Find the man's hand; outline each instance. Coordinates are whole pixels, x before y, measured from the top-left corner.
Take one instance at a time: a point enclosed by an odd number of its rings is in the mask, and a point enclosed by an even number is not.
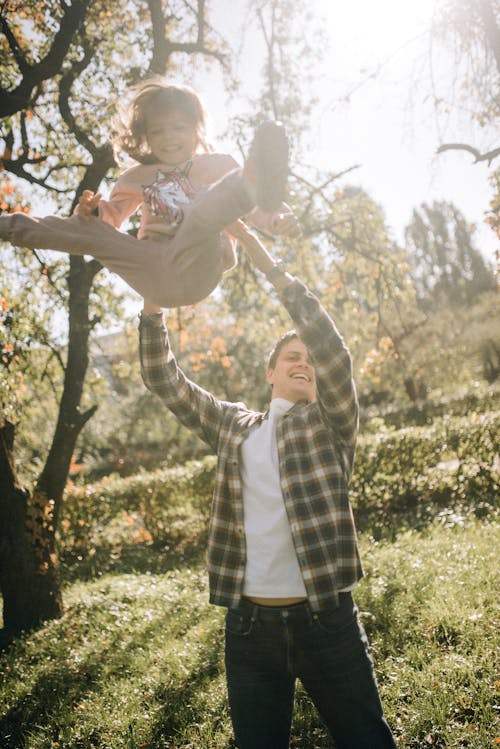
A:
[[[96,194],[89,190],[85,190],[80,197],[78,204],[75,209],[74,213],[80,217],[85,219],[89,219],[94,215],[94,211],[96,210],[101,199],[101,195],[97,192]]]

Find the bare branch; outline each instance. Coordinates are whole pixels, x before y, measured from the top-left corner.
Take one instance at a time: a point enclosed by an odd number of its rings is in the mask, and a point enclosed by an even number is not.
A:
[[[54,76],[60,71],[64,59],[78,29],[92,0],[74,0],[71,5],[61,4],[63,11],[63,16],[58,30],[54,37],[52,44],[46,56],[36,64],[31,65],[21,61],[16,56],[16,61],[22,74],[22,79],[18,86],[10,91],[0,86],[0,118],[10,116],[28,107],[31,102],[33,90],[43,81]],[[2,24],[1,29],[6,36],[6,19],[2,14]]]
[[[0,16],[0,27],[6,38],[10,49],[21,73],[24,75],[29,71],[30,67],[23,54],[21,48],[10,27],[4,14],[3,7]]]
[[[72,188],[58,188],[48,185],[45,178],[38,178],[25,170],[24,165],[28,163],[39,163],[40,160],[36,159],[19,159],[15,160],[7,159],[2,159],[3,169],[25,180],[31,184],[36,184],[46,189],[59,194],[66,194],[72,191]]]
[[[96,144],[90,139],[85,131],[78,125],[69,105],[69,100],[73,83],[78,77],[88,66],[92,60],[95,50],[95,44],[89,44],[86,39],[83,45],[84,49],[84,54],[81,60],[74,62],[66,73],[62,77],[60,81],[58,102],[60,113],[70,132],[74,134],[80,144],[84,146],[89,153],[95,155],[97,148]]]
[[[196,13],[197,19],[197,42],[173,42],[165,36],[166,20],[162,6],[161,0],[147,0],[152,23],[153,43],[153,52],[150,65],[149,72],[161,75],[165,73],[171,55],[177,52],[181,52],[189,55],[197,53],[217,59],[224,68],[227,64],[225,55],[206,46],[205,41],[204,28],[206,24],[205,19],[205,0],[198,0]]]
[[[483,161],[487,161],[488,165],[491,165],[492,161],[500,155],[500,147],[489,151],[483,154],[481,154],[479,150],[467,144],[459,143],[451,143],[447,144],[443,144],[437,148],[437,154],[450,150],[462,150],[472,154],[474,157],[474,162],[477,163]]]
[[[500,29],[498,23],[497,16],[494,11],[490,0],[479,0],[479,10],[489,44],[494,55],[499,75],[500,73]]]
[[[47,265],[39,255],[37,250],[33,250],[33,254],[36,260],[39,264],[42,270],[42,274],[46,277],[50,285],[54,290],[57,296],[61,302],[65,302],[65,299],[59,288],[57,283],[53,279],[50,270]]]
[[[324,193],[325,189],[334,181],[354,170],[361,167],[359,163],[358,165],[354,165],[338,173],[331,174],[321,185],[315,185],[305,178],[292,171],[290,173],[297,181],[305,185],[310,190],[307,204],[301,213],[302,218],[308,215],[313,203],[314,197],[316,195],[322,198],[322,199],[327,205],[331,204],[331,198]]]
[[[41,374],[41,380],[48,379],[51,386],[52,392],[56,395],[59,389],[60,383],[58,383],[58,387],[56,387],[49,373],[48,366],[49,366],[50,358],[54,358],[57,362],[59,366],[62,373],[66,372],[65,371],[65,365],[62,357],[60,352],[48,339],[44,338],[42,341],[43,345],[47,347],[50,352],[51,356],[46,363],[45,368]]]

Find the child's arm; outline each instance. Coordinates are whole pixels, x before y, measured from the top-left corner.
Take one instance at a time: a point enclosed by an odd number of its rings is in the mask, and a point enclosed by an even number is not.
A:
[[[103,200],[99,194],[86,189],[79,198],[79,202],[75,210],[75,214],[85,219],[89,219],[97,214],[102,220],[119,229],[124,221],[136,211],[142,201],[142,193],[137,186],[137,177],[133,179],[133,168],[119,177],[111,192],[109,200]]]
[[[89,219],[96,214],[101,198],[100,193],[94,193],[90,190],[84,190],[75,209],[74,213],[84,219]]]

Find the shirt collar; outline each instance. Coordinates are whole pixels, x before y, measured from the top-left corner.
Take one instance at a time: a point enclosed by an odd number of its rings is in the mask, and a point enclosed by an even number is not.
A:
[[[278,397],[272,399],[270,403],[269,410],[269,415],[274,417],[282,415],[292,408],[296,404],[284,398]]]

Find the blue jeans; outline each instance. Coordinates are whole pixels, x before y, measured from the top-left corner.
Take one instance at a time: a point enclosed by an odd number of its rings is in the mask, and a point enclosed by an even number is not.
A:
[[[340,594],[340,607],[315,613],[311,611],[307,602],[285,607],[258,606],[243,599],[237,608],[228,610],[226,618],[226,645],[225,658],[230,711],[238,749],[288,749],[289,743],[296,678],[300,679],[327,726],[338,749],[395,749],[395,743],[384,718],[366,636],[357,616],[357,610],[350,593]]]

